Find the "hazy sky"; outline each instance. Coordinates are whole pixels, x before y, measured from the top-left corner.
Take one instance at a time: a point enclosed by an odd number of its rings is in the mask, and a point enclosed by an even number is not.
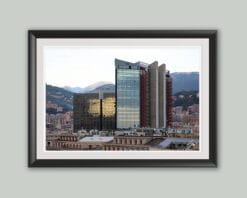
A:
[[[46,71],[45,75],[46,83],[52,85],[61,87],[66,86],[77,87],[85,87],[96,82],[103,81],[107,81],[115,83],[115,70],[114,59],[116,58],[130,62],[136,62],[141,61],[149,64],[157,60],[159,64],[165,63],[167,68],[171,73],[176,72],[184,72],[199,71],[201,64],[201,47],[176,47],[148,47],[144,48],[132,47],[131,48],[125,47],[93,47],[87,48],[82,46],[70,47],[63,47],[55,46],[53,47],[46,47],[44,51],[44,64]]]

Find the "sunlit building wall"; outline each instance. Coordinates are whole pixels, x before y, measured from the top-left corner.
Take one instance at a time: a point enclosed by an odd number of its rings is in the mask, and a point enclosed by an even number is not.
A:
[[[169,72],[169,70],[166,74],[166,104],[167,102],[166,107],[166,118],[167,116],[166,121],[167,119],[166,126],[168,127],[172,127],[172,108],[173,106],[172,102],[173,104],[172,93],[172,78]]]
[[[150,107],[150,127],[154,128],[158,128],[159,126],[159,91],[159,83],[158,79],[159,73],[158,62],[156,61],[149,65],[149,89],[148,89],[150,101],[149,105]]]
[[[167,65],[163,64],[159,66],[159,72],[158,85],[158,89],[159,101],[158,99],[159,105],[159,110],[158,108],[159,116],[159,123],[158,127],[160,128],[164,128],[166,127],[167,119],[167,103],[167,94],[166,87],[167,89],[166,76],[166,66]]]

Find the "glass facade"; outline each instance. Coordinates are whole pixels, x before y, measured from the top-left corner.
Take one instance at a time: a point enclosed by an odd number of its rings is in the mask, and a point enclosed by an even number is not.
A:
[[[104,93],[104,99],[102,101],[102,115],[103,113],[102,128],[104,130],[111,129],[115,129],[116,125],[115,127],[115,93]]]
[[[116,65],[116,86],[117,96],[116,94],[117,104],[116,111],[117,117],[116,115],[117,128],[122,128],[139,127],[140,125],[140,71],[138,66],[132,65],[123,65],[119,64],[121,65]]]
[[[89,130],[92,129],[96,129],[101,130],[101,126],[103,130],[111,130],[115,129],[115,93],[103,93],[102,106],[102,116],[101,113],[101,103],[99,97],[99,93],[88,93],[86,94],[74,94],[74,130],[75,132],[81,129],[85,129]],[[102,117],[102,125],[100,124],[101,120],[101,115]]]
[[[117,59],[115,59],[116,74],[116,128],[121,129],[131,128],[136,127],[144,127],[161,128],[166,126],[166,104],[166,65],[164,64],[158,66],[158,62],[156,61],[149,65],[145,63],[139,62],[133,63]]]
[[[100,125],[99,119],[100,113],[100,102],[98,98],[99,97],[98,94],[94,93],[92,94],[74,94],[74,128],[75,132],[76,132],[81,129],[99,129]]]

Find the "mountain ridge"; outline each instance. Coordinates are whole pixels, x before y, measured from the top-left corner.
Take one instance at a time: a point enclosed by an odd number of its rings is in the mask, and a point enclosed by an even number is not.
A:
[[[84,88],[79,87],[75,87],[78,89],[71,89],[74,91],[68,90],[70,86],[60,87],[54,86],[46,84],[46,102],[50,101],[51,103],[63,108],[63,112],[72,111],[73,109],[73,97],[74,93],[94,93],[99,91],[100,90],[115,91],[115,86],[113,83],[106,81],[101,81],[96,83],[95,83]],[[174,72],[176,73],[171,73],[171,77],[173,78],[173,95],[174,97],[177,93],[185,91],[185,92],[192,91],[198,92],[199,90],[199,73],[197,72]],[[178,100],[173,104],[178,105],[183,102],[179,100]],[[57,112],[55,110],[50,108],[47,112],[49,113],[52,112]],[[186,104],[185,109],[187,106]],[[67,87],[67,89],[64,88]]]
[[[177,92],[184,91],[190,91],[194,90],[195,91],[199,91],[199,72],[175,72],[170,74],[173,80],[172,83],[173,90],[172,91],[173,95],[177,93]]]
[[[173,80],[173,95],[181,91],[189,91],[193,90],[198,91],[199,89],[199,72],[193,72],[195,71],[191,72],[177,72],[171,73],[171,76]],[[100,81],[85,87],[73,87],[67,86],[63,87],[64,89],[74,93],[86,93],[94,91],[101,86],[105,86],[107,85],[113,91],[115,91],[115,86],[112,82],[108,81]]]
[[[90,92],[96,89],[101,86],[103,86],[107,84],[110,84],[115,85],[112,82],[108,81],[101,81],[94,83],[85,87],[73,87],[67,86],[61,87],[68,91],[75,93],[85,93]]]

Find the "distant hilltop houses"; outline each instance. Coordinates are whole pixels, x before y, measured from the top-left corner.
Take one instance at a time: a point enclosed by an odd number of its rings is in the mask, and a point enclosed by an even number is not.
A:
[[[58,112],[56,113],[63,112],[63,107],[60,106],[51,102],[52,101],[47,101],[46,106],[47,109],[51,109],[55,111],[52,112]]]

